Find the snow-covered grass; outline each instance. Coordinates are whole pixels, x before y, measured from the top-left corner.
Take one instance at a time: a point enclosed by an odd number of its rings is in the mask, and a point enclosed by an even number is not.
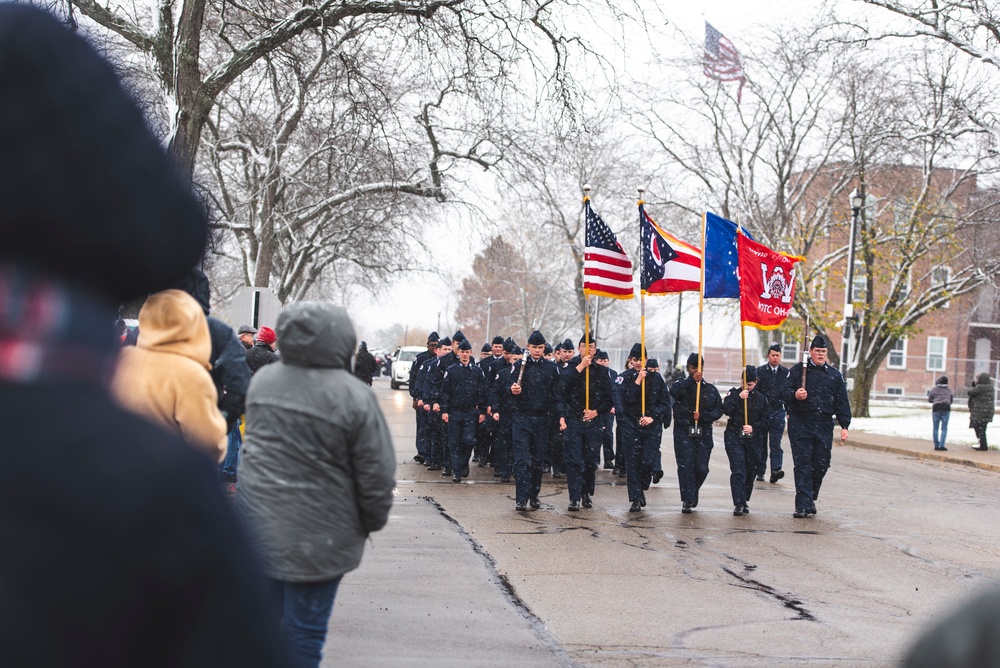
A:
[[[892,405],[879,404],[870,406],[872,417],[852,419],[851,429],[869,433],[917,439],[932,440],[932,420],[930,407],[914,407],[896,404]],[[946,445],[979,445],[974,432],[969,426],[969,415],[967,411],[959,411],[953,410],[949,420]],[[1000,444],[1000,421],[994,420],[987,429],[987,442],[993,446]]]

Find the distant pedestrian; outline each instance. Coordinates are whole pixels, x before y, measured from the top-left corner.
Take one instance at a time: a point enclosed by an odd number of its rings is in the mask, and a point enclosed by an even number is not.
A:
[[[344,574],[359,566],[366,538],[386,524],[392,503],[395,461],[391,436],[374,394],[351,374],[350,361],[355,343],[354,328],[345,310],[334,305],[315,302],[298,302],[284,308],[276,324],[282,343],[282,360],[259,371],[252,380],[247,399],[247,434],[241,466],[237,505],[254,532],[256,550],[262,558],[280,627],[296,668],[313,668],[319,665],[337,589]]]
[[[948,386],[948,380],[946,376],[941,376],[929,393],[928,400],[932,405],[933,437],[934,449],[940,451],[946,451],[945,443],[953,398],[953,393]]]
[[[272,328],[264,326],[259,328],[256,336],[254,345],[248,350],[245,358],[247,366],[250,368],[252,374],[256,374],[258,370],[267,365],[278,361],[278,356],[275,351],[275,347],[277,339],[275,331]]]
[[[975,449],[983,451],[988,450],[986,431],[988,424],[993,420],[995,409],[995,392],[993,382],[988,373],[980,373],[973,385],[968,391],[968,403],[970,414],[970,428],[974,429],[980,445]]]
[[[375,358],[369,351],[365,341],[361,341],[360,345],[355,358],[354,372],[355,376],[371,387],[373,380],[373,376],[377,373],[378,365]]]

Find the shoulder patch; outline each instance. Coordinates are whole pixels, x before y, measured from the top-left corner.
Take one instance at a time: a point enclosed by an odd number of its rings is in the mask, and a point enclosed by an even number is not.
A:
[[[616,384],[622,384],[624,379],[623,380],[623,376],[618,376],[615,381]]]

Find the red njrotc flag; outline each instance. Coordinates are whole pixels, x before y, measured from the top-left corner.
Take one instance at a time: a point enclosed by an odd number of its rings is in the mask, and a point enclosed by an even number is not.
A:
[[[732,42],[711,25],[706,22],[706,33],[703,71],[707,77],[724,82],[739,81],[740,85],[738,92],[738,104],[741,100],[742,90],[746,80],[738,52]]]
[[[766,247],[741,234],[737,236],[741,311],[742,324],[766,330],[779,328],[786,318],[793,304],[796,272],[795,264],[803,258],[784,255]]]
[[[632,270],[632,263],[608,226],[592,208],[588,197],[585,207],[586,230],[585,235],[584,278],[583,289],[585,295],[595,295],[620,299],[630,299],[634,297]]]

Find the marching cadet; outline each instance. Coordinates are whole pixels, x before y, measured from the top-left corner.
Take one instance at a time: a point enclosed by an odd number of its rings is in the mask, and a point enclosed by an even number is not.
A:
[[[699,491],[709,472],[709,461],[714,444],[711,424],[723,416],[721,396],[715,386],[703,380],[703,373],[698,370],[699,355],[692,352],[687,361],[687,376],[676,381],[669,391],[675,401],[673,409],[674,435],[674,446],[683,513],[690,513],[698,504]],[[696,412],[697,389],[700,385],[700,403]]]
[[[619,377],[619,390],[623,412],[618,418],[618,427],[621,431],[625,455],[628,496],[631,503],[629,512],[639,512],[646,504],[644,491],[649,489],[657,465],[663,430],[669,426],[671,402],[669,390],[659,373],[657,360],[650,358],[642,369],[643,350],[641,344],[637,343],[630,350],[628,367]],[[643,408],[643,381],[645,381],[645,412]]]
[[[769,412],[766,430],[761,434],[760,459],[756,472],[757,480],[763,481],[769,454],[771,463],[770,483],[775,484],[785,475],[782,469],[783,457],[781,442],[785,427],[786,413],[782,395],[785,383],[789,373],[788,369],[780,365],[781,355],[781,345],[776,343],[769,347],[767,363],[757,368],[758,385],[756,390],[767,398]]]
[[[439,340],[438,332],[431,332],[426,341],[427,350],[418,353],[411,366],[409,376],[408,391],[412,399],[412,405],[416,415],[416,443],[417,455],[414,456],[414,460],[423,464],[429,460],[428,415],[423,409],[423,403],[420,398],[418,389],[424,378],[420,374],[422,366],[429,360],[436,359],[436,351]]]
[[[532,510],[540,508],[539,495],[548,440],[548,412],[553,405],[560,415],[564,414],[558,380],[559,376],[554,364],[543,359],[545,338],[538,330],[532,332],[528,340],[528,357],[516,362],[511,370],[510,383],[506,393],[512,396],[513,412],[512,438],[516,492],[516,511],[526,511],[529,504]]]
[[[457,483],[469,475],[469,460],[475,441],[477,426],[484,421],[488,402],[485,376],[481,368],[471,363],[472,347],[467,339],[463,339],[458,347],[458,361],[447,368],[442,378],[441,391],[441,419],[448,427],[449,448],[451,455],[452,480]]]
[[[570,503],[568,509],[574,511],[592,507],[592,497],[595,492],[596,471],[599,464],[604,426],[603,416],[608,415],[613,407],[613,390],[610,378],[604,369],[592,363],[596,350],[596,342],[590,337],[589,348],[585,337],[581,337],[578,348],[579,354],[570,361],[564,371],[562,389],[565,418],[560,424],[565,431],[564,447]],[[589,394],[587,386],[587,367],[589,367]]]
[[[477,462],[479,467],[485,467],[488,463],[492,437],[493,421],[487,413],[487,418],[480,422],[476,429],[475,446],[473,452],[472,461]],[[492,346],[488,343],[483,343],[477,365],[483,370],[488,393],[491,387],[491,371],[490,366],[492,359]]]
[[[424,404],[423,409],[428,412],[431,460],[430,470],[442,470],[442,476],[452,476],[450,459],[447,452],[447,434],[445,429],[446,425],[440,420],[440,407],[438,403],[438,394],[440,390],[440,381],[436,379],[443,363],[446,369],[456,358],[452,351],[452,341],[448,336],[440,340],[436,351],[437,357],[425,363],[424,379],[420,392]],[[439,374],[443,376],[443,368]]]
[[[840,426],[840,445],[847,440],[852,415],[844,378],[838,370],[826,363],[827,343],[824,337],[817,335],[810,344],[809,360],[795,365],[789,371],[782,397],[789,414],[788,433],[792,452],[796,492],[794,518],[801,518],[816,514],[815,502],[824,477],[830,465],[835,417]]]
[[[501,477],[494,460],[494,455],[497,450],[496,442],[499,436],[499,422],[493,419],[494,406],[498,399],[496,387],[501,370],[510,366],[504,355],[504,338],[500,336],[494,336],[490,345],[490,356],[480,362],[485,374],[490,405],[487,409],[487,418],[483,423],[481,433],[485,433],[486,439],[481,448],[479,466],[484,467],[492,463],[494,468],[494,477]]]
[[[758,460],[762,451],[760,444],[766,433],[770,411],[768,401],[759,388],[756,367],[746,366],[744,373],[744,387],[735,387],[730,390],[723,402],[723,411],[729,418],[724,435],[724,442],[731,469],[730,483],[735,517],[750,513],[748,503],[753,490],[755,473],[758,469]]]
[[[602,448],[604,464],[603,469],[614,469],[616,460],[614,447],[616,442],[615,427],[615,420],[620,411],[620,401],[617,382],[619,374],[611,368],[607,352],[603,350],[597,350],[594,359],[598,367],[607,373],[612,384],[612,397],[613,405],[612,409],[608,414],[601,417],[603,423],[602,440]]]
[[[551,474],[554,479],[562,478],[566,471],[566,463],[564,455],[564,433],[560,424],[561,415],[552,407],[549,414],[548,458],[542,468],[547,471],[551,469]],[[560,383],[564,382],[565,369],[568,365],[568,361],[564,360],[565,354],[563,343],[559,342],[555,347],[553,354],[553,361],[560,376]],[[552,348],[547,342],[546,350]]]
[[[498,475],[503,483],[509,483],[513,470],[513,452],[512,439],[514,398],[508,390],[513,381],[511,377],[514,362],[523,352],[509,336],[503,343],[503,364],[498,366],[497,376],[494,382],[491,404],[492,416],[496,426],[493,454],[494,475]]]

